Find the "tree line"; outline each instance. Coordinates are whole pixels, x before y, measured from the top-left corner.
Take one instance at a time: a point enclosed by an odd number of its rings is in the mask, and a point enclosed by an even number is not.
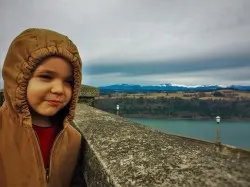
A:
[[[146,98],[141,97],[137,98],[120,98],[110,99],[112,98],[98,99],[96,102],[95,107],[108,112],[112,113],[116,113],[116,105],[120,105],[119,113],[125,116],[134,115],[138,115],[142,116],[145,115],[162,116],[174,118],[174,117],[179,118],[197,118],[201,117],[208,118],[213,118],[218,115],[223,118],[227,118],[229,119],[233,118],[237,118],[241,119],[248,118],[250,119],[250,101],[248,100],[241,101],[235,100],[236,101],[220,100],[214,100],[210,99],[206,100],[201,100],[196,98],[192,99],[172,98],[166,98],[162,97],[158,98]]]

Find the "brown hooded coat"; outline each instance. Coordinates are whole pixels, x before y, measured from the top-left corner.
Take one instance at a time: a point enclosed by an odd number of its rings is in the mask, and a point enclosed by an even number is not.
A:
[[[0,110],[0,187],[43,187],[47,186],[56,187],[64,187],[69,186],[72,179],[73,172],[76,165],[80,147],[81,140],[81,136],[78,131],[73,128],[69,123],[74,117],[75,110],[79,91],[81,83],[81,60],[76,46],[65,36],[50,30],[40,29],[27,29],[15,38],[11,44],[9,49],[3,66],[4,92],[5,101]],[[26,93],[28,82],[31,77],[34,70],[39,62],[48,56],[60,56],[66,58],[73,66],[74,81],[73,92],[68,114],[64,117],[63,128],[57,136],[52,148],[50,158],[50,169],[47,171],[44,166],[38,140],[32,126],[31,118],[26,98]]]

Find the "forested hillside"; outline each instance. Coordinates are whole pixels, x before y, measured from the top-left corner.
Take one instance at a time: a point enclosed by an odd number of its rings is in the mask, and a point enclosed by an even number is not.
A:
[[[105,97],[99,98],[96,102],[96,108],[112,113],[116,113],[116,105],[120,105],[119,113],[121,116],[128,117],[157,117],[180,118],[213,118],[218,115],[225,119],[235,119],[239,120],[244,119],[250,119],[250,100],[246,99],[229,99],[217,98],[223,96],[216,92],[214,98],[218,99],[209,98],[205,99],[195,97],[193,98],[185,98],[177,97],[171,98],[163,97],[145,97],[141,96],[137,97],[128,97],[126,94],[126,97]]]

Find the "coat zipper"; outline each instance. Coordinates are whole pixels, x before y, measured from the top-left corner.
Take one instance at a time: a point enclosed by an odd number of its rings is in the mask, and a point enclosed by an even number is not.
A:
[[[36,143],[38,144],[38,150],[39,154],[38,152],[40,160],[42,160],[43,168],[44,166],[44,162],[42,157],[41,159],[42,155],[40,145],[40,141],[36,132],[34,129],[32,129],[35,135],[35,137],[37,141]],[[47,169],[45,167],[45,175],[46,183],[48,183],[47,173]]]
[[[46,168],[46,173],[45,171],[46,175],[46,181],[48,184],[49,180],[49,168]]]
[[[50,157],[49,163],[50,167],[49,168],[45,168],[45,173],[46,183],[49,183],[50,176],[51,170],[51,156],[54,149],[56,143],[59,138],[57,137],[61,136],[59,135],[63,133],[64,129],[62,129],[57,135],[54,142],[52,146],[52,150],[51,148],[49,159]],[[41,152],[40,143],[39,143],[40,141],[37,134],[35,130],[33,130],[35,134],[36,138],[38,142],[39,147],[40,159],[42,154]],[[42,158],[43,167],[44,166],[44,162]]]
[[[49,159],[50,157],[49,164],[49,168],[46,169],[46,179],[48,184],[50,178],[51,170],[52,166],[51,168],[52,162],[51,163],[52,152],[53,152],[55,148],[54,148],[58,140],[60,135],[63,133],[64,129],[62,129],[57,135],[55,139],[51,149]]]

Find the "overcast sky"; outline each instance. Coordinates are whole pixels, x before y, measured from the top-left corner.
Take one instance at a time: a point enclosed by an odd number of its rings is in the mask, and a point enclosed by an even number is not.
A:
[[[140,0],[34,0],[0,0],[0,59],[3,64],[7,50],[13,38],[26,28],[37,27],[51,29],[68,35],[78,47],[83,61],[83,84],[98,86],[124,83],[144,85],[170,83],[192,85],[202,84],[239,85],[250,85],[250,0],[244,0]]]

